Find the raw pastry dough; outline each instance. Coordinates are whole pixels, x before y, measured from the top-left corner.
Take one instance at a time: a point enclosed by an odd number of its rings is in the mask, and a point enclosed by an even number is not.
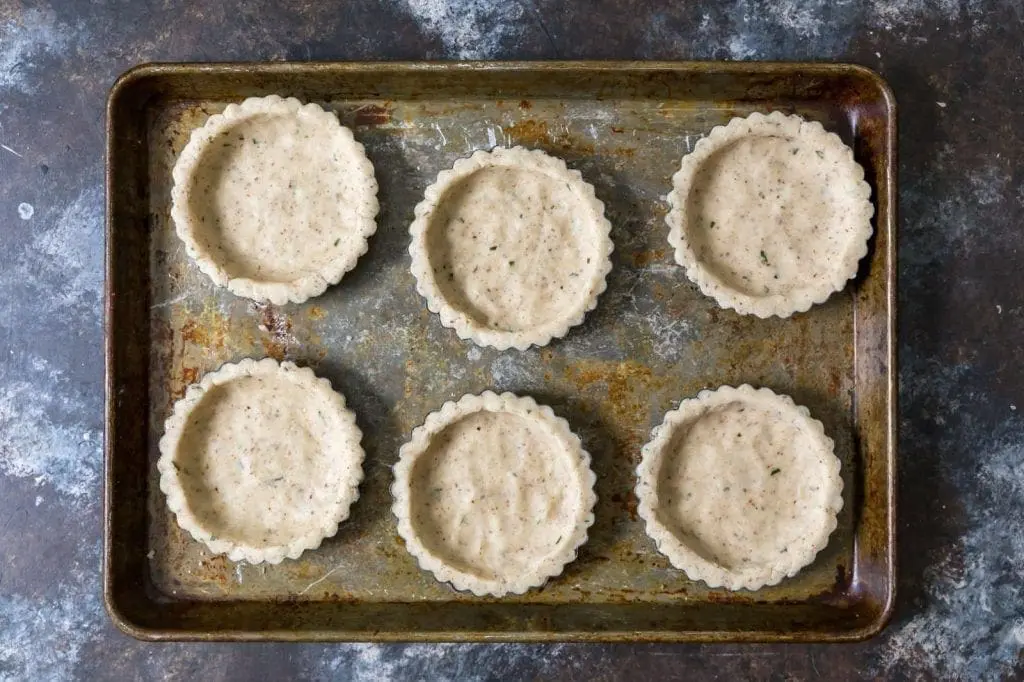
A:
[[[834,134],[826,132],[821,124],[777,112],[767,115],[756,113],[715,128],[683,160],[667,199],[671,209],[666,218],[677,261],[705,294],[714,298],[720,306],[764,318],[773,315],[786,317],[825,300],[856,274],[859,262],[867,253],[874,210],[862,167],[854,160],[852,151]]]
[[[458,337],[503,350],[512,347],[523,350],[533,344],[540,346],[566,334],[571,326],[580,324],[605,288],[613,246],[603,204],[578,171],[568,169],[563,161],[540,152],[517,148],[479,151],[439,174],[436,182],[427,189],[410,228],[412,268],[420,292],[432,312],[439,313],[442,325],[456,330]]]
[[[215,553],[227,554],[230,559],[275,564],[319,546],[323,538],[334,535],[340,522],[348,517],[350,505],[358,498],[364,452],[360,445],[361,433],[342,395],[332,390],[329,382],[289,362],[247,360],[225,365],[188,388],[184,397],[176,403],[159,444],[160,487],[180,526]]]
[[[172,214],[176,229],[188,252],[202,272],[237,295],[278,304],[300,302],[320,294],[354,267],[359,257],[367,251],[367,240],[375,231],[378,205],[373,167],[349,129],[340,125],[336,117],[315,104],[302,105],[297,99],[272,96],[232,104],[193,133],[173,169]]]
[[[839,461],[833,453],[833,443],[825,434],[822,424],[786,396],[746,385],[701,392],[695,399],[685,400],[652,432],[652,440],[644,446],[638,472],[638,511],[660,551],[693,580],[703,580],[710,586],[752,590],[775,584],[812,562],[837,525],[836,517],[843,505]]]
[[[423,569],[431,571],[437,579],[478,595],[520,593],[540,585],[574,559],[593,522],[594,482],[590,459],[564,419],[556,417],[550,407],[538,405],[532,398],[486,392],[478,396],[468,395],[429,415],[400,451],[400,458],[394,469],[393,510],[398,522],[398,531]]]

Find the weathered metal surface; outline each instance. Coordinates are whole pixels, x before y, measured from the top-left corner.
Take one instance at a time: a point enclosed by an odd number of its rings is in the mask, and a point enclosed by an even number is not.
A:
[[[169,66],[136,71],[114,90],[109,115],[109,380],[107,598],[124,628],[146,637],[333,639],[840,639],[868,636],[886,620],[893,590],[893,323],[894,319],[893,104],[884,85],[869,72],[846,66],[558,63],[507,65],[333,65]],[[170,167],[192,130],[232,100],[272,91],[326,104],[354,131],[376,167],[382,211],[369,251],[339,285],[304,305],[258,305],[214,287],[189,261],[169,219]],[[821,306],[787,320],[761,320],[718,309],[687,280],[667,247],[663,197],[680,158],[702,134],[733,116],[772,108],[817,119],[851,143],[875,190],[877,234],[857,282]],[[212,556],[176,526],[155,483],[156,444],[171,405],[188,384],[227,361],[266,355],[310,366],[346,395],[365,434],[366,478],[351,517],[320,549],[276,566],[251,566]],[[658,554],[635,514],[634,477],[640,447],[666,411],[702,388],[745,382],[791,394],[824,422],[843,464],[845,505],[837,532],[813,565],[776,587],[735,594],[691,582]],[[444,401],[489,388],[533,395],[567,418],[593,456],[599,498],[595,525],[576,562],[541,589],[496,601],[457,592],[420,570],[397,536],[390,510],[390,466],[411,430]],[[457,159],[494,144],[536,147],[562,157],[594,185],[613,225],[614,263],[607,290],[583,325],[543,349],[498,352],[461,341],[426,310],[409,274],[406,229],[425,186]]]

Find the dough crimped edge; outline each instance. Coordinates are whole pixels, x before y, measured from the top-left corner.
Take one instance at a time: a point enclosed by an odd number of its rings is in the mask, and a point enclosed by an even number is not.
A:
[[[159,442],[160,456],[158,460],[159,485],[166,497],[168,508],[175,515],[178,525],[215,554],[225,554],[233,561],[278,564],[285,558],[296,559],[305,551],[318,548],[324,539],[335,534],[340,523],[348,518],[351,506],[359,497],[359,485],[363,478],[362,464],[366,453],[359,444],[363,435],[356,423],[355,414],[347,408],[344,396],[333,389],[328,379],[317,377],[310,368],[301,368],[291,362],[280,362],[270,358],[255,360],[246,358],[237,363],[226,363],[217,370],[206,374],[200,382],[190,385],[182,398],[177,401],[165,423],[165,431]],[[333,513],[325,516],[305,534],[282,546],[256,547],[241,544],[222,537],[214,537],[190,508],[178,474],[173,463],[190,417],[212,388],[245,377],[271,375],[282,376],[326,400],[334,408],[356,444],[351,453],[347,479],[338,480],[338,498]]]
[[[638,514],[645,521],[646,531],[673,566],[684,571],[692,581],[703,581],[711,588],[723,587],[730,590],[753,590],[777,584],[787,577],[793,577],[803,568],[812,563],[819,552],[827,546],[829,538],[837,526],[837,516],[843,507],[842,491],[844,486],[840,473],[841,463],[834,453],[834,443],[825,433],[823,423],[811,417],[807,407],[797,405],[788,395],[778,394],[767,388],[757,388],[744,384],[737,387],[723,386],[713,390],[703,390],[694,398],[682,400],[677,409],[668,412],[661,424],[653,429],[650,441],[641,449],[641,461],[637,469]],[[784,559],[771,565],[757,564],[744,571],[733,571],[707,560],[691,549],[657,518],[659,503],[658,480],[665,457],[678,429],[694,423],[711,409],[734,402],[763,405],[789,415],[802,426],[831,464],[831,471],[822,485],[826,487],[825,498],[826,524],[803,535],[803,544],[791,543]]]
[[[217,284],[242,297],[282,305],[288,302],[299,303],[323,293],[327,287],[338,283],[368,249],[368,239],[376,232],[379,207],[377,196],[378,185],[372,164],[365,154],[364,146],[356,141],[351,130],[339,122],[336,116],[314,103],[304,104],[296,98],[271,95],[249,98],[238,104],[229,104],[222,113],[211,116],[204,125],[194,130],[172,169],[171,214],[177,235],[184,242],[187,253],[201,271]],[[345,251],[316,271],[289,282],[262,281],[244,277],[232,277],[213,254],[204,248],[195,234],[195,219],[190,208],[191,182],[201,164],[205,151],[218,136],[243,121],[261,115],[297,117],[304,125],[321,129],[327,140],[336,145],[352,165],[338,170],[362,179],[355,224],[335,225],[336,233],[351,240],[356,248]]]
[[[856,276],[859,263],[868,253],[868,242],[873,232],[871,220],[874,214],[870,186],[865,180],[864,169],[854,158],[852,150],[834,133],[829,132],[818,122],[776,111],[767,115],[757,112],[745,117],[733,118],[728,124],[714,128],[694,146],[694,150],[683,157],[680,168],[672,177],[672,188],[665,198],[670,208],[665,219],[669,229],[668,241],[674,249],[675,261],[684,267],[687,275],[704,294],[714,299],[720,307],[733,309],[740,314],[752,314],[762,318],[774,316],[785,318],[797,312],[805,312],[813,305],[825,302],[834,292],[841,291],[849,280]],[[834,261],[831,278],[822,279],[819,287],[810,287],[784,294],[753,296],[729,286],[705,267],[690,244],[687,235],[688,223],[687,200],[697,175],[702,167],[713,155],[737,141],[748,137],[788,137],[840,151],[845,161],[841,170],[846,174],[849,192],[862,200],[859,216],[851,216],[850,223],[854,230],[847,241],[851,246],[844,257]]]
[[[457,401],[448,401],[438,410],[429,414],[422,425],[413,430],[410,440],[400,448],[398,462],[393,466],[394,480],[391,490],[394,500],[392,510],[397,520],[397,531],[421,568],[432,573],[438,581],[449,583],[457,589],[472,592],[475,596],[518,594],[542,585],[549,579],[560,574],[568,564],[576,559],[578,548],[587,541],[588,530],[594,523],[593,509],[597,500],[594,488],[596,478],[590,467],[591,458],[566,420],[555,415],[549,406],[538,404],[533,398],[505,392],[500,395],[488,390],[478,395],[466,394]],[[479,411],[506,412],[527,420],[541,422],[565,451],[579,490],[578,510],[572,531],[561,545],[561,551],[551,554],[531,572],[526,572],[510,580],[481,578],[453,567],[425,547],[412,526],[411,501],[411,477],[416,462],[429,448],[433,439],[447,427]]]
[[[532,345],[545,346],[553,339],[565,336],[570,328],[582,323],[586,314],[596,307],[598,298],[606,289],[606,278],[612,267],[611,256],[614,246],[610,236],[611,226],[604,213],[604,203],[597,198],[593,185],[585,181],[578,170],[569,169],[563,159],[551,156],[540,150],[531,150],[518,146],[510,148],[498,147],[491,150],[478,150],[469,157],[457,160],[451,169],[441,171],[433,184],[427,187],[423,199],[414,209],[414,220],[408,229],[412,238],[409,248],[417,291],[425,298],[428,310],[439,315],[442,326],[455,330],[459,338],[503,350],[513,347],[524,351]],[[531,329],[516,331],[494,330],[480,324],[465,312],[451,305],[438,286],[430,261],[427,236],[433,216],[449,190],[478,170],[495,166],[501,166],[542,173],[569,185],[580,202],[580,210],[590,214],[595,241],[600,245],[596,250],[603,261],[594,269],[584,289],[587,293],[561,316]]]

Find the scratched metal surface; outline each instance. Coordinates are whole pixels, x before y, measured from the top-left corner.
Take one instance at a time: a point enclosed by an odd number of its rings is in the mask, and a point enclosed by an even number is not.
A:
[[[155,586],[165,594],[196,600],[273,599],[387,601],[473,601],[419,569],[400,543],[390,511],[390,466],[411,430],[445,401],[487,389],[533,395],[568,420],[591,454],[598,478],[596,522],[577,560],[544,587],[504,601],[539,603],[648,601],[665,603],[805,599],[832,591],[851,567],[853,447],[851,403],[854,386],[853,305],[849,290],[790,320],[761,320],[720,310],[687,280],[667,248],[663,196],[681,157],[710,127],[751,111],[733,103],[641,100],[332,101],[327,103],[355,132],[376,167],[382,207],[378,231],[356,269],[323,295],[300,305],[258,305],[216,287],[190,263],[169,219],[170,168],[191,131],[227,104],[221,101],[182,102],[161,108],[149,121],[151,258],[151,358],[150,481],[156,482],[157,442],[172,404],[186,386],[227,361],[268,356],[310,366],[347,396],[365,434],[366,478],[349,520],[319,549],[276,566],[237,564],[209,553],[176,526],[156,485],[150,485],[149,567]],[[846,504],[831,542],[812,565],[777,587],[733,595],[690,581],[657,552],[635,513],[634,472],[641,445],[666,411],[703,388],[745,382],[793,395],[824,422],[843,464]],[[562,157],[595,186],[613,226],[614,267],[597,308],[562,340],[523,352],[476,348],[439,324],[414,289],[407,251],[407,227],[424,187],[457,159],[494,144],[535,146]],[[849,138],[849,124],[838,105],[804,102],[794,110]]]

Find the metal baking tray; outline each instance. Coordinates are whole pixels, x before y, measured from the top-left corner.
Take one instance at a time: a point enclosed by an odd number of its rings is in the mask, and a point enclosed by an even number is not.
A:
[[[853,65],[792,63],[549,62],[545,63],[314,63],[145,65],[127,72],[110,91],[107,122],[106,437],[105,601],[117,626],[138,638],[223,640],[682,641],[858,640],[883,629],[894,600],[895,312],[895,103],[888,86],[872,71]],[[217,288],[190,263],[169,219],[170,169],[191,130],[232,101],[275,93],[324,104],[353,129],[376,167],[382,211],[369,251],[339,285],[302,305],[259,305]],[[859,275],[841,294],[793,318],[763,320],[719,309],[687,280],[668,248],[664,195],[682,157],[704,133],[733,117],[772,109],[821,120],[851,145],[874,191],[876,232]],[[349,520],[319,549],[276,566],[236,564],[209,553],[177,527],[156,484],[157,442],[172,404],[188,384],[227,361],[266,355],[310,366],[347,396],[365,434],[366,478]],[[824,422],[843,464],[845,505],[830,543],[811,566],[776,587],[733,593],[690,581],[657,552],[636,514],[634,472],[641,446],[666,411],[703,388],[745,382],[790,394]],[[541,589],[501,599],[478,598],[437,582],[403,548],[390,511],[390,466],[413,428],[445,401],[489,388],[533,395],[569,420],[592,455],[599,497],[595,524],[576,561]],[[477,149],[518,144],[560,155],[594,185],[613,226],[614,267],[597,308],[562,340],[524,352],[477,348],[441,326],[415,291],[406,248],[413,208],[436,173]]]

